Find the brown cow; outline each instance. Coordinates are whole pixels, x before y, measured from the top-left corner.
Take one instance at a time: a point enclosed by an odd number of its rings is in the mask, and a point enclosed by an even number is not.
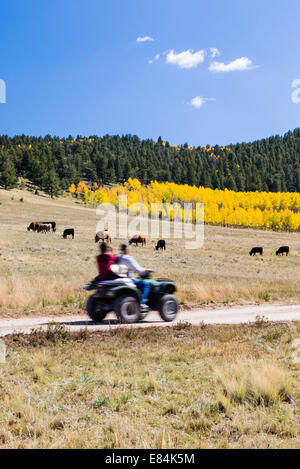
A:
[[[29,231],[39,231],[38,229],[40,225],[48,225],[50,226],[50,230],[51,230],[51,228],[54,233],[56,230],[56,222],[31,222],[27,229]]]
[[[146,245],[146,237],[143,235],[136,235],[128,241],[130,245],[135,244],[137,247],[139,243],[140,244],[143,246]]]
[[[107,230],[103,230],[105,231],[99,231],[95,236],[95,243],[98,243],[100,241],[105,242],[103,241],[108,241],[106,242],[111,243],[112,240],[110,232]]]
[[[40,222],[41,224],[50,225],[51,228],[54,233],[56,230],[56,222],[52,221],[48,222]]]
[[[38,228],[38,232],[41,233],[46,233],[50,232],[51,227],[50,225],[40,224],[39,224]]]

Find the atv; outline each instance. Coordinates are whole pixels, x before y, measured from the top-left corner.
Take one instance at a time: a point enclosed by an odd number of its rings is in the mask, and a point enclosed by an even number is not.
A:
[[[91,290],[93,289],[97,291],[88,299],[86,306],[87,313],[92,320],[96,322],[102,322],[109,312],[114,311],[119,321],[126,324],[132,324],[144,319],[148,316],[149,311],[158,311],[162,319],[167,322],[171,322],[175,320],[179,309],[179,304],[177,298],[173,294],[176,290],[176,286],[173,281],[166,279],[160,279],[156,280],[148,276],[147,280],[151,285],[147,303],[150,308],[146,311],[140,309],[141,292],[135,285],[130,278],[120,278],[115,280],[90,284],[86,289]]]

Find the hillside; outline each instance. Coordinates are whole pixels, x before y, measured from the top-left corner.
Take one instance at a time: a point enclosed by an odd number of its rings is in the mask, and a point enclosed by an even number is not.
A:
[[[14,189],[9,192],[0,189],[0,317],[11,316],[37,315],[41,316],[73,314],[82,313],[87,296],[82,286],[96,275],[95,256],[99,250],[94,238],[98,217],[95,210],[79,203],[76,198],[63,197],[53,200],[43,194],[38,195],[24,190]],[[167,239],[167,249],[164,253],[155,251],[156,240],[148,237],[146,247],[132,247],[132,254],[142,266],[154,269],[156,278],[171,278],[176,282],[178,289],[177,295],[182,305],[190,308],[202,305],[215,305],[275,303],[300,303],[300,254],[299,233],[236,229],[205,225],[205,242],[203,248],[187,251],[184,239]],[[57,233],[42,234],[27,231],[28,224],[34,220],[55,220],[57,224]],[[249,252],[253,246],[264,246],[264,257],[250,257]],[[277,257],[275,253],[278,248],[287,245],[291,248],[290,256]],[[75,239],[63,239],[62,235],[64,228],[75,228]],[[111,242],[116,251],[125,238],[115,239]]]
[[[187,144],[179,147],[170,145],[159,138],[157,142],[150,140],[141,140],[136,136],[111,136],[83,138],[79,136],[75,139],[71,136],[65,139],[50,136],[40,137],[17,136],[13,138],[6,136],[0,136],[0,186],[7,188],[14,187],[18,177],[27,178],[51,195],[55,195],[62,189],[66,189],[73,183],[84,179],[104,184],[122,182],[131,177],[136,177],[144,184],[148,184],[151,180],[170,181],[180,184],[196,185],[216,189],[230,189],[236,191],[300,192],[300,128],[281,136],[275,136],[251,143],[242,143],[225,147],[205,147],[189,148]]]

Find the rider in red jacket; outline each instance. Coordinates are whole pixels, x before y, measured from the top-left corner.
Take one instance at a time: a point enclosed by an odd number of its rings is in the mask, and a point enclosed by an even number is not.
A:
[[[116,276],[111,270],[111,266],[116,263],[117,263],[117,257],[112,254],[112,248],[105,243],[100,244],[100,250],[101,254],[98,256],[96,258],[97,265],[99,274],[97,278],[97,281],[111,280],[116,278]]]

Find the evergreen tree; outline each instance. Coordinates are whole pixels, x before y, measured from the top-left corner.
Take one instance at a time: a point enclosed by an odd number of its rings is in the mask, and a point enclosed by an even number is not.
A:
[[[16,187],[17,183],[18,180],[17,180],[15,168],[13,162],[4,157],[3,156],[0,160],[0,186],[3,186],[5,190],[11,189],[15,187]]]
[[[59,180],[55,171],[51,170],[48,174],[46,174],[43,180],[42,186],[43,190],[47,193],[53,198],[58,196],[60,191],[60,185]]]

